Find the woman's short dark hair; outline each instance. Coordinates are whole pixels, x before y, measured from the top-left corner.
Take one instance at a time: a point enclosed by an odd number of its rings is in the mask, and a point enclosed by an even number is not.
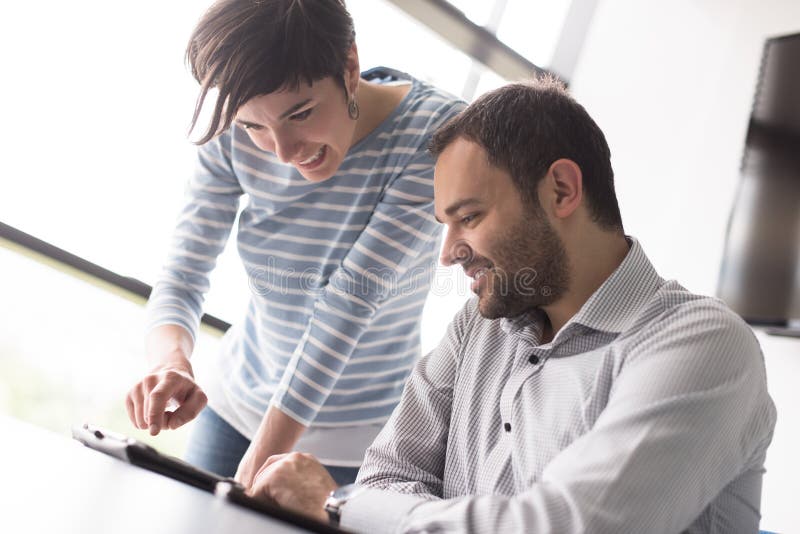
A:
[[[209,90],[216,89],[218,94],[210,123],[198,144],[203,144],[228,128],[239,108],[251,98],[284,89],[295,90],[304,82],[308,84],[330,76],[337,78],[344,85],[343,75],[346,68],[348,53],[354,41],[353,21],[342,0],[218,0],[210,7],[197,24],[190,38],[186,52],[186,59],[193,75],[201,86],[190,129],[194,129]]]
[[[482,95],[464,111],[449,121],[434,134],[429,147],[433,155],[437,156],[457,138],[462,137],[479,144],[487,153],[491,164],[508,172],[526,203],[533,208],[539,209],[537,186],[554,161],[564,158],[574,161],[582,170],[584,193],[592,220],[606,229],[622,229],[622,221],[615,192],[609,148],[603,133],[584,108],[573,99],[559,81],[553,78],[546,77],[534,81],[510,84]]]

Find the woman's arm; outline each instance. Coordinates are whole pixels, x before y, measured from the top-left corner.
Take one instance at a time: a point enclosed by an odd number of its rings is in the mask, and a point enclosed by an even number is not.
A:
[[[193,419],[206,404],[206,396],[195,382],[190,360],[201,315],[203,298],[209,287],[209,275],[229,236],[242,192],[229,160],[222,147],[228,136],[223,136],[199,148],[197,170],[187,186],[187,198],[174,232],[167,261],[148,302],[148,332],[146,340],[146,354],[150,370],[147,375],[135,384],[126,397],[126,406],[131,420],[138,428],[149,429],[154,435],[164,428],[174,429]],[[171,398],[179,404],[174,413],[166,410]]]

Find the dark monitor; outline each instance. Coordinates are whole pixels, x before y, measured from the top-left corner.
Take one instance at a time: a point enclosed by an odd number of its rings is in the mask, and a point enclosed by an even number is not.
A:
[[[747,321],[755,325],[769,325],[797,329],[800,318],[800,33],[769,39],[765,43],[741,167],[739,185],[729,221],[718,287],[718,296]]]

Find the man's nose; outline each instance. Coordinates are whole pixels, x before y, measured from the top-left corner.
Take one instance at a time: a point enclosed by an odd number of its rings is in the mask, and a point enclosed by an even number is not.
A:
[[[440,258],[440,262],[445,266],[450,266],[456,264],[464,264],[469,262],[474,256],[471,246],[464,240],[459,238],[448,231],[445,239]]]

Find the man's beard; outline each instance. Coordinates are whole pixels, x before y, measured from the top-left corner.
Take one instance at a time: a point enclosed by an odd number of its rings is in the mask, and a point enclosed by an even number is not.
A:
[[[565,247],[537,205],[537,211],[529,220],[521,219],[499,237],[492,248],[493,267],[487,274],[489,283],[479,291],[479,312],[487,319],[517,316],[529,310],[551,304],[560,298],[567,290],[569,281],[568,260]],[[487,261],[483,257],[474,261]]]

